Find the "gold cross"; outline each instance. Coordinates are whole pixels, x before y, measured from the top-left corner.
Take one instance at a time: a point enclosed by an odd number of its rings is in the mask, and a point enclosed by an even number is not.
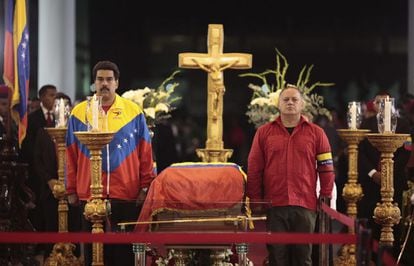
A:
[[[217,156],[211,159],[211,151],[217,154],[217,152],[224,151],[222,138],[223,132],[223,97],[225,90],[223,72],[226,69],[248,69],[252,67],[252,55],[244,53],[223,53],[223,44],[224,40],[223,25],[219,24],[209,24],[208,31],[208,53],[179,53],[179,67],[194,69],[202,69],[208,73],[207,127],[207,138],[205,151],[197,152],[203,161],[223,161],[223,155]]]

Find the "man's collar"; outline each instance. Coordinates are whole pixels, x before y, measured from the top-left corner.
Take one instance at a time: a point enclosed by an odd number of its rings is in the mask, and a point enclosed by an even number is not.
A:
[[[44,115],[47,116],[47,115],[49,111],[46,107],[45,108],[42,102],[40,104],[40,108],[41,108]]]

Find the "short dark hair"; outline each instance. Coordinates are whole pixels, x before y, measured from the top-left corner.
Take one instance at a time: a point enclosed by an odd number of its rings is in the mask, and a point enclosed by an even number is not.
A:
[[[120,72],[118,66],[114,63],[110,61],[100,61],[98,62],[97,62],[93,69],[93,81],[94,79],[95,81],[98,70],[112,70],[114,73],[115,80],[119,80]]]
[[[47,85],[43,85],[38,92],[39,98],[40,98],[44,95],[45,95],[48,89],[50,89],[57,90],[56,86],[51,84],[45,84]]]

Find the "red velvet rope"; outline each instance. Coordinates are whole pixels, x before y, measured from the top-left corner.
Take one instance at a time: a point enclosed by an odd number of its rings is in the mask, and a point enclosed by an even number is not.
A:
[[[397,266],[396,261],[392,255],[387,252],[383,252],[381,259],[384,266]],[[378,253],[379,244],[378,241],[374,240],[373,243],[373,248],[372,250],[377,253]]]
[[[355,224],[355,220],[354,219],[343,214],[329,207],[326,203],[322,203],[322,210],[330,216],[331,218],[335,219],[341,223],[348,226],[349,227],[353,228]]]
[[[199,233],[197,232],[185,233],[104,233],[95,234],[89,233],[46,233],[24,232],[0,232],[0,243],[55,243],[59,242],[86,243],[91,243],[95,242],[116,244],[119,243],[141,243],[164,244],[222,244],[245,243],[258,243],[263,244],[267,243],[296,244],[311,243],[315,244],[319,243],[336,244],[356,244],[357,238],[355,234],[314,234],[292,233],[245,232],[229,233],[228,232],[218,233]],[[322,210],[326,212],[329,216],[350,227],[354,227],[354,219],[347,216],[332,209],[327,204],[322,204]],[[395,265],[395,260],[389,253],[385,252],[382,257],[384,265]],[[375,253],[378,249],[378,242],[374,241],[373,249]]]
[[[44,233],[22,232],[5,232],[0,234],[0,243],[45,243],[68,242],[78,243],[81,242],[89,243],[93,242],[112,243],[142,243],[165,244],[209,244],[254,243],[284,243],[288,244],[301,243],[331,243],[356,244],[356,235],[344,234],[310,234],[288,233],[243,232],[239,233],[200,233],[196,232],[188,233],[101,233],[97,234],[87,233]]]
[[[354,219],[334,210],[324,203],[322,203],[322,210],[326,213],[332,218],[335,219],[343,224],[353,228],[355,225],[355,221]],[[381,259],[384,266],[394,266],[396,265],[396,261],[392,255],[385,251],[382,255]],[[372,249],[374,252],[378,253],[379,244],[377,240],[373,240],[373,244]]]

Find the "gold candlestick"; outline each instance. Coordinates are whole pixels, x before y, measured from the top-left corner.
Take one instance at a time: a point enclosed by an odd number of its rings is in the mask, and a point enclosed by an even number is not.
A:
[[[103,222],[107,214],[106,200],[102,199],[103,188],[102,183],[102,166],[101,149],[113,139],[114,132],[74,132],[80,142],[88,148],[90,152],[91,170],[91,183],[90,187],[91,191],[91,199],[88,200],[85,206],[84,214],[85,218],[92,222],[92,233],[103,233]],[[104,266],[103,257],[103,243],[93,243],[93,260],[92,265],[100,266]]]
[[[337,129],[338,133],[343,140],[348,144],[348,178],[342,192],[342,196],[347,203],[347,212],[348,216],[355,218],[357,217],[357,202],[363,197],[363,193],[361,185],[358,182],[358,145],[361,140],[365,138],[366,134],[371,130],[349,129]],[[335,265],[356,265],[356,249],[355,244],[341,246],[340,254],[342,254],[335,259]],[[355,230],[352,227],[347,229],[349,234],[355,234]]]
[[[58,232],[68,232],[68,206],[66,196],[66,191],[64,181],[64,169],[66,157],[65,158],[66,142],[66,132],[67,130],[64,126],[59,128],[45,128],[55,143],[57,148],[58,164],[58,181],[54,186],[52,191],[55,198],[59,200],[58,205]],[[73,255],[73,250],[75,249],[75,245],[68,243],[56,243],[53,248],[52,252],[46,260],[44,265],[58,265],[58,263],[64,263],[61,265],[84,265],[77,257]]]
[[[367,134],[367,138],[372,144],[375,147],[380,151],[381,155],[381,202],[378,203],[374,211],[374,216],[375,222],[382,225],[380,240],[379,244],[383,246],[392,246],[394,241],[393,231],[392,227],[400,221],[401,217],[400,210],[397,203],[393,203],[394,188],[393,187],[393,153],[402,145],[409,135],[410,134],[399,134],[387,133],[381,134],[375,133],[377,134]]]

